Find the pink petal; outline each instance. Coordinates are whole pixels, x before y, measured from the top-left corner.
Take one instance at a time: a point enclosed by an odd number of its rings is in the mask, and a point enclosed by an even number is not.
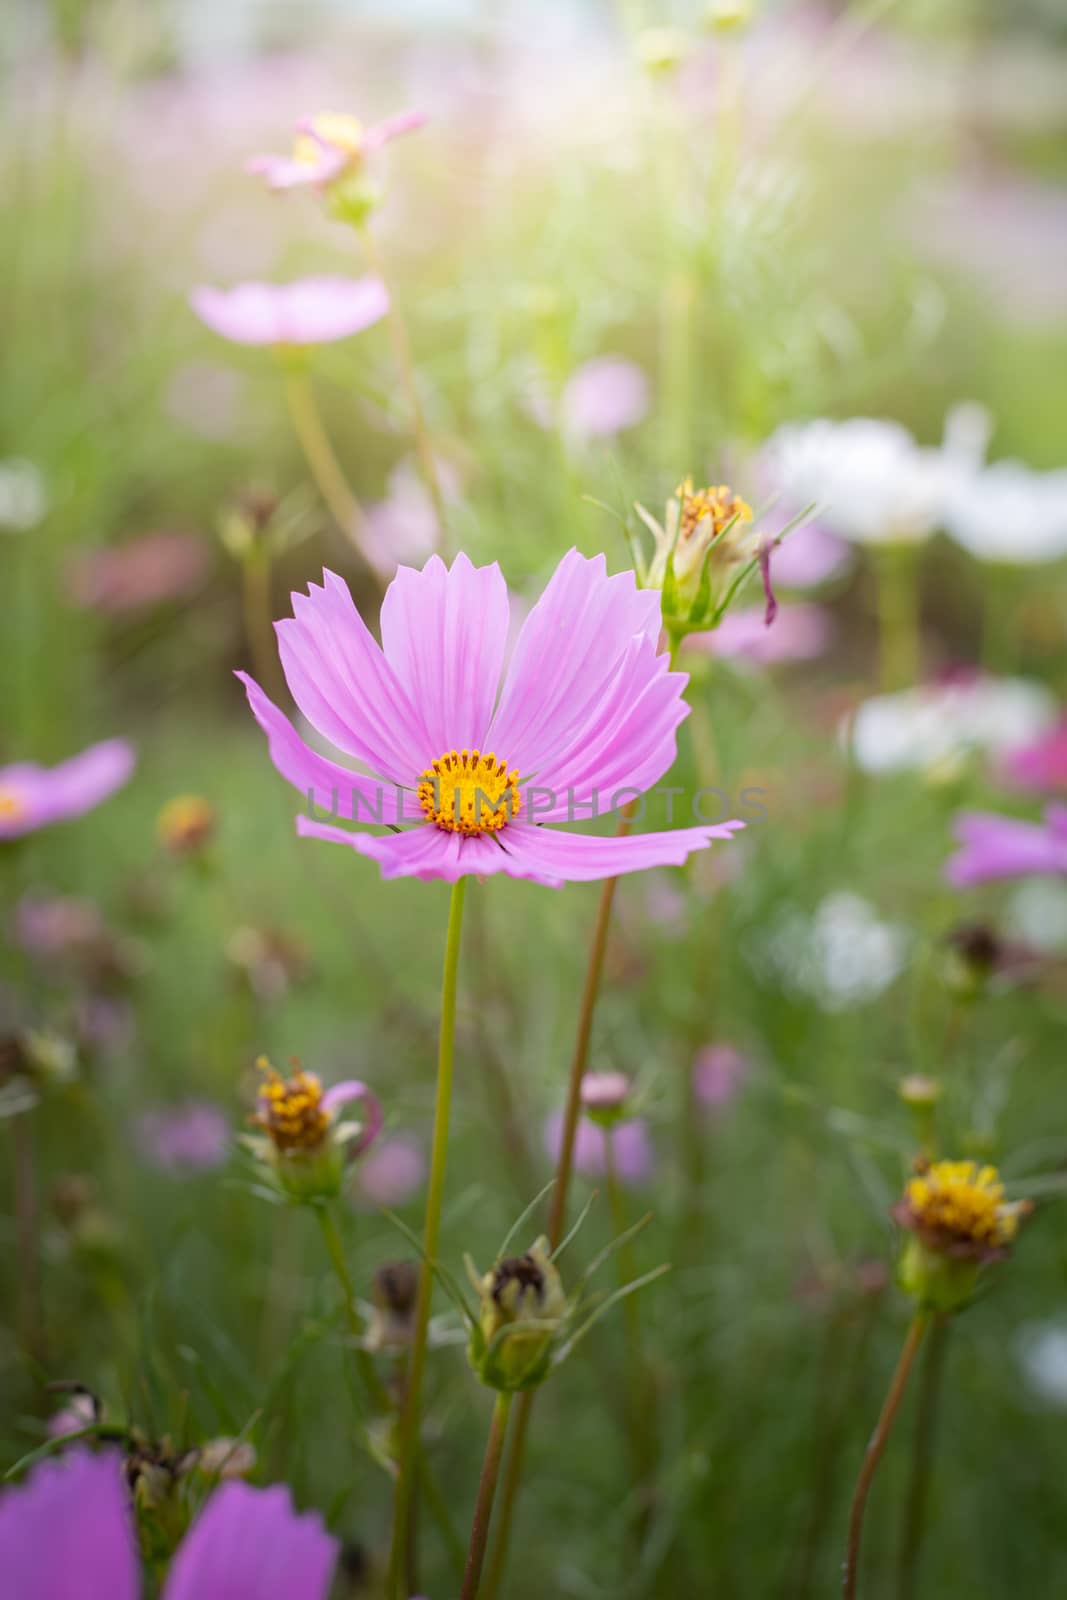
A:
[[[193,311],[211,330],[235,342],[252,345],[289,344],[301,345],[335,341],[364,330],[385,316],[389,307],[389,296],[382,281],[368,276],[357,280],[338,276],[320,276],[282,285],[244,282],[227,291],[204,285],[193,290],[188,298]]]
[[[568,881],[593,881],[663,865],[681,865],[694,851],[708,847],[715,839],[726,839],[745,826],[743,822],[731,821],[715,825],[628,836],[583,835],[560,829],[534,827],[520,822],[510,823],[501,834],[504,860],[497,868],[513,877],[526,878],[555,888]]]
[[[279,1486],[259,1490],[236,1480],[218,1487],[193,1524],[172,1563],[163,1592],[163,1600],[326,1600],[337,1555],[337,1542],[327,1534],[317,1513],[295,1514],[287,1488]]]
[[[119,1455],[113,1451],[95,1455],[80,1446],[36,1466],[24,1484],[0,1494],[0,1588],[12,1600],[84,1600],[93,1595],[110,1600],[136,1600],[140,1592],[140,1574],[131,1513]]]
[[[477,568],[461,553],[449,569],[434,555],[420,571],[401,565],[385,596],[380,616],[384,655],[418,711],[430,741],[419,770],[450,749],[489,749],[486,740],[498,688],[508,631],[509,611],[507,588],[498,564]],[[509,752],[500,750],[501,759],[511,760]]]
[[[308,185],[322,186],[334,180],[344,169],[347,158],[344,153],[322,146],[315,161],[297,161],[292,158],[268,154],[255,157],[247,162],[246,171],[253,175],[264,177],[272,190],[281,191]]]
[[[92,746],[50,770],[31,763],[21,763],[0,769],[0,793],[9,792],[20,804],[20,810],[9,815],[0,814],[0,838],[17,837],[53,823],[81,816],[98,805],[126,783],[136,763],[134,748],[124,739],[111,739]]]
[[[309,806],[330,810],[337,817],[354,821],[392,823],[420,818],[422,813],[414,794],[389,785],[382,785],[313,751],[299,736],[290,722],[249,675],[237,671],[236,676],[244,686],[252,712],[268,740],[270,757],[278,772],[308,799]]]
[[[365,1109],[360,1135],[348,1147],[348,1152],[351,1157],[358,1155],[374,1143],[383,1126],[383,1115],[380,1103],[368,1086],[359,1080],[345,1080],[326,1089],[322,1099],[322,1108],[328,1115],[353,1102],[362,1102]]]
[[[362,140],[362,151],[368,152],[379,148],[393,139],[409,132],[416,131],[425,125],[428,120],[427,113],[415,110],[396,114],[368,127],[364,132]]]
[[[466,837],[427,824],[401,833],[375,837],[347,832],[301,815],[297,817],[297,832],[300,837],[318,838],[348,845],[359,853],[378,861],[383,878],[414,877],[424,881],[440,880],[454,882],[466,875],[487,875],[503,869],[503,853],[490,836]]]
[[[528,781],[578,741],[585,725],[614,686],[620,663],[635,636],[657,641],[661,625],[659,593],[638,590],[632,571],[608,577],[603,554],[588,560],[572,549],[561,562],[522,627],[486,743]]]
[[[407,786],[415,782],[435,752],[423,723],[398,678],[354,606],[346,584],[333,573],[325,571],[323,589],[309,584],[309,595],[292,594],[294,618],[275,624],[287,683],[300,710],[326,739],[395,784]]]

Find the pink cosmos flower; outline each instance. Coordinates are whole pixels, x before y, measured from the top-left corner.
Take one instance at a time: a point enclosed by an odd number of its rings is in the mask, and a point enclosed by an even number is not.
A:
[[[419,1190],[424,1180],[426,1168],[425,1156],[420,1142],[410,1135],[398,1134],[380,1140],[361,1160],[355,1170],[353,1197],[372,1206],[393,1208],[404,1203]]]
[[[564,557],[519,633],[507,672],[503,672],[509,617],[508,591],[497,564],[477,569],[462,553],[449,569],[435,556],[419,571],[401,566],[382,601],[380,648],[356,610],[344,581],[326,571],[323,586],[292,597],[294,617],[276,624],[283,668],[296,705],[318,733],[365,769],[358,773],[311,750],[253,680],[239,673],[279,773],[339,819],[394,825],[387,835],[353,832],[303,814],[296,821],[299,835],[343,843],[378,862],[383,876],[448,880],[500,872],[554,887],[685,861],[690,853],[742,828],[739,820],[629,837],[584,835],[543,826],[621,807],[656,783],[675,760],[677,727],[689,711],[682,697],[688,677],[670,671],[667,656],[659,653],[660,594],[637,589],[632,571],[609,577],[603,555],[589,561],[574,550]]]
[[[78,755],[52,768],[44,768],[31,763],[20,763],[0,769],[0,840],[22,836],[54,823],[77,817],[91,810],[127,782],[136,760],[132,747],[123,739],[113,739],[93,745]]]
[[[702,1105],[718,1112],[731,1102],[751,1072],[751,1064],[748,1058],[733,1045],[723,1043],[709,1046],[699,1053],[694,1064],[693,1083],[696,1096]]]
[[[775,549],[774,570],[776,582],[780,587],[805,589],[821,584],[841,574],[852,562],[853,550],[849,543],[820,523],[813,521],[798,527]],[[774,532],[777,526],[784,526],[789,519],[780,513],[780,523],[769,517],[766,531]]]
[[[1043,792],[1067,789],[1067,718],[1060,720],[1050,729],[1033,740],[1004,754],[1001,761],[1001,771],[1007,781],[1022,789]]]
[[[780,608],[773,625],[767,627],[765,606],[730,611],[715,630],[690,636],[687,645],[719,658],[735,658],[762,665],[815,659],[826,650],[833,634],[833,620],[825,609],[814,605],[798,604]]]
[[[949,882],[958,887],[969,887],[995,880],[1034,876],[1067,876],[1067,806],[1054,805],[1047,808],[1042,823],[1030,823],[992,813],[962,812],[954,821],[954,832],[961,849],[946,863],[945,874]]]
[[[365,128],[353,116],[336,113],[322,113],[302,118],[297,124],[297,138],[293,154],[288,157],[269,154],[255,156],[247,164],[246,170],[253,175],[263,176],[272,190],[281,191],[307,185],[323,190],[347,172],[357,169],[366,155],[380,148],[398,136],[421,128],[427,119],[422,112],[411,111],[401,113]]]
[[[207,1102],[190,1100],[182,1104],[150,1110],[139,1118],[136,1129],[138,1143],[142,1152],[151,1163],[170,1173],[209,1171],[223,1165],[227,1158],[231,1140],[230,1121],[218,1107]]]
[[[588,361],[577,368],[565,385],[561,398],[561,424],[565,433],[583,439],[610,437],[640,423],[647,413],[649,405],[649,386],[645,372],[634,363],[622,357],[606,355]]]
[[[362,331],[386,316],[390,300],[384,284],[373,276],[354,279],[338,276],[318,276],[283,285],[244,283],[227,290],[204,286],[194,289],[188,299],[195,314],[213,331],[234,342],[251,345],[306,345],[336,341]]]
[[[35,1467],[25,1483],[0,1495],[0,1571],[4,1573],[5,1592],[21,1600],[138,1600],[142,1586],[132,1508],[124,1480],[121,1457],[113,1450],[98,1454],[77,1446]],[[315,1513],[296,1514],[285,1486],[257,1489],[239,1481],[227,1481],[212,1494],[179,1547],[161,1590],[164,1600],[327,1600],[338,1548]]]
[[[628,1186],[637,1186],[647,1181],[653,1169],[654,1157],[646,1123],[638,1118],[618,1122],[609,1130],[583,1116],[578,1122],[574,1151],[574,1165],[579,1172],[591,1179],[603,1178],[607,1170],[607,1138],[612,1138],[615,1169],[621,1183]],[[554,1162],[558,1159],[563,1121],[563,1114],[556,1112],[547,1117],[544,1132],[545,1151]]]
[[[68,575],[71,595],[77,605],[111,616],[124,616],[150,609],[166,602],[187,598],[199,591],[210,566],[209,552],[203,541],[190,534],[160,531],[143,536],[114,547],[83,554],[72,563]]]

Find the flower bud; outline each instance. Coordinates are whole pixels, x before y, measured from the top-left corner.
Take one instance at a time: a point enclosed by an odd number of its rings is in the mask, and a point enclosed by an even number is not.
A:
[[[552,1262],[547,1239],[540,1237],[524,1255],[502,1259],[481,1277],[467,1257],[468,1275],[480,1298],[479,1324],[472,1332],[467,1357],[482,1383],[497,1390],[512,1391],[531,1389],[542,1382],[550,1370],[555,1342],[567,1305],[558,1272]]]
[[[168,852],[176,858],[202,858],[217,829],[217,814],[213,806],[202,796],[189,794],[175,797],[164,806],[157,819],[157,833]]]
[[[611,1071],[599,1073],[585,1073],[581,1086],[581,1102],[584,1115],[590,1120],[604,1127],[609,1127],[628,1115],[627,1104],[632,1086],[626,1075],[620,1072]]]
[[[752,507],[725,484],[696,489],[687,477],[668,502],[662,526],[639,505],[638,512],[654,537],[655,547],[643,586],[662,590],[664,627],[678,635],[715,626],[726,602],[730,582],[739,569],[759,558],[763,567],[770,545],[754,530]],[[765,564],[764,578],[768,593],[768,620],[773,620],[774,606]]]
[[[409,1347],[413,1341],[419,1274],[414,1262],[406,1261],[387,1263],[377,1269],[373,1277],[371,1294],[372,1312],[365,1340],[367,1348],[375,1352],[385,1350],[396,1351]]]

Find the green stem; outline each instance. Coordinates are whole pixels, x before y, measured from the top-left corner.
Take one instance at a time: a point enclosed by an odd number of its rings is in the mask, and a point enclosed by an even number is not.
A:
[[[447,546],[446,509],[430,436],[420,397],[411,343],[406,323],[389,285],[379,245],[370,228],[365,226],[361,231],[362,242],[370,269],[386,286],[389,296],[387,321],[395,358],[410,410],[414,440],[422,474],[432,501],[438,528],[438,545],[443,552]]]
[[[433,1267],[437,1260],[449,1131],[453,1073],[457,978],[466,879],[459,878],[452,889],[443,974],[436,1096],[431,1159],[423,1238],[423,1253],[404,1412],[401,1422],[388,1593],[399,1600],[401,1574],[405,1556],[415,1482],[421,1398],[433,1286]]]
[[[911,1600],[916,1591],[920,1553],[925,1527],[930,1475],[950,1320],[942,1315],[934,1323],[922,1367],[909,1482],[899,1555],[897,1600]]]
[[[286,396],[292,422],[312,476],[337,525],[364,558],[366,525],[365,515],[348,482],[335,454],[322,421],[308,374],[304,367],[287,357],[284,362]]]
[[[388,1394],[377,1372],[371,1355],[362,1342],[365,1330],[356,1304],[353,1288],[345,1257],[343,1244],[333,1211],[325,1205],[314,1207],[329,1257],[342,1290],[349,1330],[353,1340],[357,1363],[371,1406],[384,1412],[388,1407]]]
[[[866,1450],[851,1504],[842,1589],[843,1600],[853,1600],[857,1592],[860,1551],[865,1510],[872,1483],[901,1405],[911,1371],[929,1322],[929,1313],[919,1310],[913,1317],[879,1418]]]
[[[507,1428],[512,1396],[507,1392],[498,1392],[494,1406],[472,1525],[469,1549],[460,1600],[475,1600],[478,1593]]]
[[[273,699],[283,704],[287,693],[280,669],[273,628],[270,586],[271,566],[269,557],[262,551],[255,551],[244,556],[241,563],[243,616],[247,643],[256,677]]]
[[[622,1300],[623,1323],[626,1347],[627,1380],[625,1385],[632,1448],[640,1502],[634,1526],[639,1538],[644,1536],[651,1504],[654,1453],[650,1422],[655,1413],[654,1400],[642,1349],[638,1295],[630,1294]],[[628,1226],[627,1206],[618,1171],[614,1128],[605,1130],[605,1177],[613,1225],[617,1235],[624,1234]],[[618,1277],[621,1289],[634,1280],[638,1274],[630,1240],[617,1250]]]
[[[40,1240],[31,1116],[31,1112],[20,1112],[10,1118],[14,1180],[14,1211],[17,1255],[21,1296],[22,1330],[25,1352],[29,1360],[38,1367],[43,1367],[46,1360],[46,1342],[40,1267]]]
[[[880,552],[877,569],[878,610],[881,690],[885,693],[907,688],[918,682],[920,673],[919,599],[915,550],[909,546],[888,547]]]

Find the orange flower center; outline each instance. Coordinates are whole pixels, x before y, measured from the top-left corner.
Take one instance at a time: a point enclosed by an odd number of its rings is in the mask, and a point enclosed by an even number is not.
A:
[[[491,753],[483,756],[479,751],[453,750],[437,759],[422,775],[417,790],[418,799],[427,818],[444,831],[457,832],[470,836],[498,832],[522,809],[518,771],[508,771],[507,763]]]

